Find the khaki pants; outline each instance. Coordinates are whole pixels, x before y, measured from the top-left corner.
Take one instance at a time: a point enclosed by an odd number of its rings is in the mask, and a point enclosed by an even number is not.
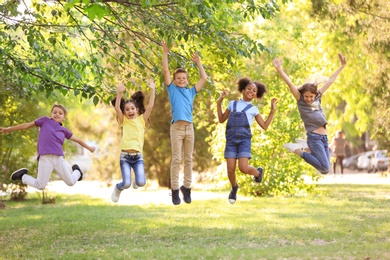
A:
[[[192,166],[194,143],[195,138],[194,135],[194,131],[193,124],[187,124],[173,123],[170,128],[171,146],[172,151],[171,170],[170,174],[171,182],[171,189],[175,190],[179,189],[179,178],[180,164],[182,160],[182,155],[183,153],[184,169],[184,176],[183,185],[187,188],[191,188],[192,176]]]
[[[73,186],[77,182],[81,175],[79,171],[77,170],[73,172],[71,167],[67,161],[65,161],[63,156],[53,155],[43,155],[39,157],[38,166],[38,174],[36,179],[29,175],[25,174],[22,178],[22,182],[39,190],[44,189],[49,181],[53,170],[57,173],[64,182],[69,186]]]

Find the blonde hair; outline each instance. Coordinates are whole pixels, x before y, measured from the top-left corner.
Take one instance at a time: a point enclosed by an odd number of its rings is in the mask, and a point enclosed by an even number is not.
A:
[[[67,115],[67,111],[65,107],[62,105],[58,104],[54,104],[52,107],[51,112],[53,112],[53,109],[56,108],[56,107],[61,109],[62,110],[63,110],[65,117]]]

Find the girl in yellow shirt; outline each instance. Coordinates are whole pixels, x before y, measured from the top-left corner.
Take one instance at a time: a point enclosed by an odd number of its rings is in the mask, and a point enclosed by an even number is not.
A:
[[[148,105],[145,108],[143,103],[144,99],[144,94],[140,91],[135,92],[131,97],[132,100],[124,101],[123,94],[125,90],[125,86],[122,82],[117,85],[117,95],[115,103],[115,108],[118,122],[122,128],[122,136],[120,144],[121,151],[120,160],[120,165],[122,177],[122,182],[116,184],[113,192],[111,198],[113,202],[117,202],[122,191],[129,188],[132,182],[131,177],[131,168],[133,168],[135,177],[135,183],[140,187],[144,186],[146,182],[146,178],[144,168],[144,163],[142,153],[144,141],[145,123],[149,118],[154,105],[155,93],[155,84],[153,80],[149,80],[148,85],[151,91]]]

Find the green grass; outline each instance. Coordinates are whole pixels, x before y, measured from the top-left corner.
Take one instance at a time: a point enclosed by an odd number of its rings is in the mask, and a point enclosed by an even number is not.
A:
[[[319,194],[302,197],[243,198],[239,195],[237,203],[231,206],[226,200],[219,199],[202,201],[195,201],[191,204],[178,206],[168,205],[128,206],[117,205],[98,199],[80,196],[56,195],[56,204],[41,205],[41,199],[32,193],[27,201],[19,202],[5,201],[6,208],[0,211],[0,259],[390,259],[390,185],[323,185],[318,188]]]

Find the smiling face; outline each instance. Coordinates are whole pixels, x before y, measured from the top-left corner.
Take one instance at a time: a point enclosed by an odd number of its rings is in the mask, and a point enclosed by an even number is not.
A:
[[[127,102],[125,105],[123,114],[129,119],[133,119],[137,117],[138,115],[138,109],[133,102]]]
[[[51,111],[50,118],[59,123],[61,123],[65,120],[66,116],[66,111],[62,108],[58,106],[53,106],[52,110]]]
[[[309,91],[307,91],[303,93],[303,97],[305,102],[308,104],[312,104],[314,102],[316,95]]]
[[[258,92],[257,86],[253,83],[249,83],[242,92],[243,98],[243,100],[247,102],[252,100],[253,98],[257,98],[257,90]]]
[[[182,88],[187,86],[188,84],[188,78],[187,73],[183,72],[178,72],[174,74],[174,79],[173,81],[176,86]]]

